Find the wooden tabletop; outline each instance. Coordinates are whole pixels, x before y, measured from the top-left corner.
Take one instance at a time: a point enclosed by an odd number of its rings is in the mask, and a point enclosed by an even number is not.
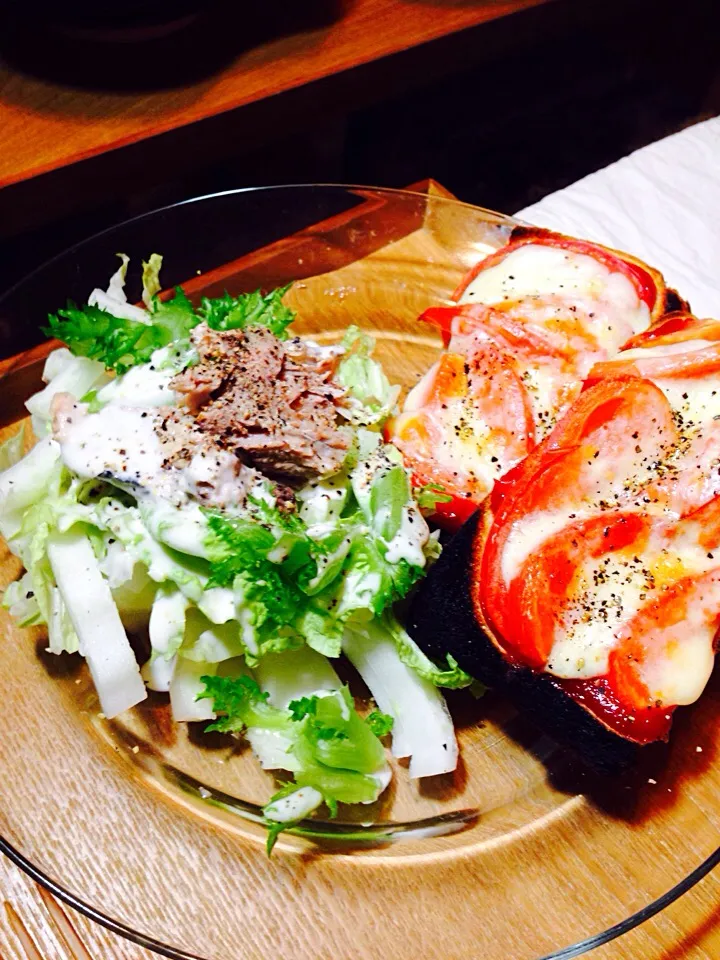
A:
[[[0,128],[3,134],[0,155],[0,186],[5,186],[133,142],[261,101],[275,95],[460,31],[542,4],[548,0],[495,0],[479,3],[448,3],[419,0],[352,0],[342,15],[324,27],[268,41],[239,54],[225,69],[208,79],[174,89],[151,92],[109,92],[75,89],[20,73],[0,63]],[[133,56],[144,56],[141,43]]]
[[[0,857],[0,892],[5,908],[0,914],[0,956],[5,960],[150,960],[157,955],[134,945],[64,906],[40,888],[8,860]],[[590,953],[591,960],[715,960],[720,954],[720,880],[719,874],[710,874],[691,891],[660,914],[624,936]],[[468,944],[467,957],[472,958],[472,945]]]

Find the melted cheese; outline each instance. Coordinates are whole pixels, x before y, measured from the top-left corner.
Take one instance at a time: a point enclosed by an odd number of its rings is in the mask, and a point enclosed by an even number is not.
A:
[[[717,609],[720,602],[720,584],[717,580],[705,587],[701,603],[690,604],[684,619],[678,623],[664,629],[653,641],[660,646],[659,655],[648,657],[641,666],[640,676],[647,686],[652,700],[668,704],[685,705],[695,702],[704,690],[714,666],[714,655],[713,642],[717,627],[717,617],[710,612]]]
[[[565,528],[569,521],[568,512],[564,510],[556,512],[542,511],[527,515],[513,525],[503,550],[501,565],[502,577],[507,587],[520,574],[526,561],[549,537]],[[578,513],[576,518],[580,519],[582,515]]]
[[[588,558],[577,572],[568,592],[569,602],[559,613],[546,671],[561,678],[589,678],[606,674],[609,668],[609,656],[635,615],[647,605],[662,599],[664,591],[684,578],[701,576],[717,566],[718,560],[697,543],[697,527],[688,524],[681,534],[670,535],[668,527],[656,529],[646,547],[637,556],[632,547],[597,558]],[[653,627],[648,637],[648,652],[639,667],[639,676],[649,689],[651,701],[677,705],[693,703],[704,689],[714,661],[713,644],[717,618],[711,612],[720,605],[720,579],[703,593],[701,604],[691,601],[684,619],[667,627]]]
[[[460,299],[461,303],[478,302],[488,304],[498,304],[527,297],[544,297],[557,295],[607,305],[613,315],[621,314],[636,333],[647,327],[649,320],[649,312],[646,304],[640,300],[634,285],[623,273],[611,270],[590,256],[540,244],[528,244],[512,251],[497,264],[481,271],[466,288]]]

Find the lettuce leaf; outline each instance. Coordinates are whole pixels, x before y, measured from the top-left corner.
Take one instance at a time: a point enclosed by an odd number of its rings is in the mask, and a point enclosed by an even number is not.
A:
[[[147,309],[151,311],[154,309],[154,299],[161,290],[161,286],[159,275],[162,265],[163,259],[160,254],[152,253],[147,262],[143,260],[142,267],[142,299]]]
[[[265,729],[282,734],[290,743],[291,763],[296,785],[315,788],[324,798],[347,803],[372,802],[383,787],[382,779],[374,777],[386,768],[384,748],[371,729],[356,712],[347,687],[318,696],[305,697],[282,708],[268,703],[268,696],[253,677],[245,675],[234,677],[208,675],[201,678],[206,687],[197,699],[210,699],[217,718],[207,729],[222,732],[240,733]],[[277,794],[270,803],[279,799]]]
[[[22,459],[24,446],[25,434],[25,424],[22,424],[19,430],[0,445],[0,472],[5,470],[14,465]]]
[[[191,312],[187,317],[187,321],[183,328],[179,328],[176,315],[172,314],[172,323],[166,326],[162,317],[154,315],[151,324],[114,316],[100,307],[88,305],[79,306],[69,299],[66,307],[48,316],[48,325],[42,329],[47,336],[57,338],[66,344],[74,354],[100,360],[109,369],[121,374],[136,364],[147,362],[155,351],[181,336],[186,336],[191,328],[198,322]]]
[[[295,313],[281,302],[288,286],[263,294],[260,290],[233,297],[226,293],[220,298],[204,298],[196,311],[181,287],[176,287],[173,296],[160,300],[159,293],[161,286],[159,274],[163,258],[154,253],[143,265],[143,299],[146,309],[127,303],[124,287],[128,258],[121,254],[122,265],[112,277],[107,291],[94,290],[87,305],[80,306],[70,299],[65,307],[48,316],[48,323],[43,332],[64,342],[74,354],[101,361],[107,369],[122,374],[135,365],[148,362],[155,351],[176,341],[186,339],[193,328],[203,321],[216,330],[243,329],[252,326],[265,326],[283,340],[288,336],[286,329],[295,317]]]
[[[460,668],[456,660],[448,653],[446,657],[446,667],[439,666],[428,658],[420,649],[401,625],[393,613],[387,612],[383,618],[383,624],[385,628],[392,637],[401,660],[421,677],[436,686],[454,689],[467,687],[473,683],[473,679]]]
[[[222,331],[259,326],[264,326],[280,339],[288,339],[287,327],[295,320],[295,312],[282,303],[283,297],[291,286],[287,285],[264,294],[259,290],[233,297],[226,292],[223,296],[213,299],[203,298],[198,312],[199,318],[204,321],[213,329]]]
[[[371,357],[375,344],[374,339],[355,326],[351,326],[346,332],[342,344],[347,352],[338,366],[336,377],[347,390],[351,401],[348,414],[350,421],[356,425],[379,428],[392,412],[400,392],[400,386],[392,386],[387,378],[381,365]]]

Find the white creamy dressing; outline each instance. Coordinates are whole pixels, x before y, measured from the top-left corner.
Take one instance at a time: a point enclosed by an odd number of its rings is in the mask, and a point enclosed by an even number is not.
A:
[[[111,402],[95,414],[85,414],[80,406],[60,417],[56,437],[60,444],[62,459],[68,469],[83,479],[102,477],[130,485],[139,497],[145,491],[178,506],[193,497],[220,508],[243,502],[247,491],[247,472],[232,453],[222,450],[198,451],[185,467],[168,469],[163,466],[166,455],[157,433],[163,418],[158,412]]]
[[[323,803],[323,795],[313,787],[304,786],[287,795],[269,803],[264,809],[264,814],[266,818],[279,823],[285,823],[297,821],[307,816]]]
[[[611,270],[590,256],[550,246],[535,243],[519,247],[507,255],[497,264],[481,271],[466,288],[460,299],[461,303],[477,302],[492,305],[528,297],[550,297],[559,295],[587,303],[602,305],[607,311],[610,318],[622,317],[636,334],[646,328],[649,322],[648,307],[639,297],[634,285],[623,273]],[[598,338],[603,335],[603,327],[612,326],[611,322],[598,325]]]
[[[311,537],[321,539],[323,535],[321,531],[324,525],[334,530],[336,518],[340,516],[347,500],[347,482],[345,477],[328,477],[307,484],[297,492],[297,498],[300,502],[299,512],[300,518],[317,532],[313,534],[308,531]]]
[[[426,562],[423,548],[429,537],[429,528],[416,505],[412,503],[403,507],[400,527],[397,533],[387,545],[386,561],[390,563],[396,563],[403,559],[413,566],[424,567]]]
[[[155,407],[176,404],[180,396],[171,389],[170,384],[177,371],[171,368],[159,369],[150,364],[130,368],[122,377],[112,380],[97,393],[97,400],[102,403],[112,402],[128,407]]]

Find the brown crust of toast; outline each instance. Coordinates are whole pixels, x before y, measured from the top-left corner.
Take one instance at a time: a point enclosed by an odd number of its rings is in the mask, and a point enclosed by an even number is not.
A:
[[[617,773],[631,764],[637,756],[640,747],[609,728],[583,705],[566,694],[550,675],[508,663],[492,631],[482,616],[476,590],[478,561],[492,521],[491,512],[481,508],[465,524],[445,548],[416,593],[410,605],[406,629],[427,655],[442,663],[448,651],[470,675],[507,696],[516,708],[529,717],[556,741],[570,748],[593,769],[606,774]]]

